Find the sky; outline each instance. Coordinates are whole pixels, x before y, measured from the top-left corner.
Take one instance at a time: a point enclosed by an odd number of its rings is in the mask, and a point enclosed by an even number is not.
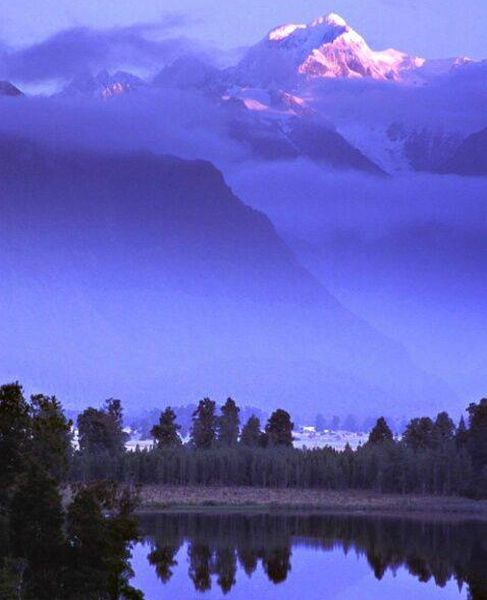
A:
[[[177,86],[177,77],[103,103],[92,97],[30,95],[33,86],[58,86],[105,68],[155,74],[178,56],[191,55],[181,68],[188,76],[188,64],[205,73],[193,54],[205,49],[208,63],[239,53],[216,52],[255,43],[273,27],[286,22],[307,22],[332,10],[344,16],[373,48],[390,47],[428,57],[463,55],[486,59],[487,0],[406,0],[267,1],[263,0],[137,0],[37,0],[4,2],[0,24],[0,79],[8,79],[28,94],[25,98],[0,98],[0,173],[14,173],[15,194],[4,193],[0,229],[0,285],[16,302],[2,303],[10,330],[0,333],[22,341],[13,355],[10,344],[0,344],[0,374],[4,380],[29,378],[33,390],[70,394],[74,404],[95,393],[143,403],[139,375],[146,369],[145,399],[153,403],[153,387],[163,385],[167,397],[186,404],[206,391],[219,398],[230,392],[249,405],[261,393],[256,387],[277,389],[276,396],[294,403],[308,383],[307,409],[312,410],[311,394],[320,403],[324,394],[350,412],[404,396],[409,403],[426,397],[423,370],[433,391],[427,397],[460,410],[486,389],[485,301],[487,281],[485,260],[487,232],[485,203],[487,180],[410,173],[385,180],[358,173],[336,173],[303,159],[282,163],[265,158],[266,140],[258,121],[254,131],[256,151],[238,129],[250,123],[244,110],[234,128],[234,113],[192,87]],[[269,274],[282,273],[281,264],[264,271],[260,260],[274,254],[268,250],[254,259],[249,249],[257,251],[253,223],[246,228],[237,212],[227,221],[209,210],[187,222],[196,225],[190,246],[181,227],[180,259],[192,258],[185,272],[170,250],[159,247],[160,230],[153,255],[148,234],[172,221],[152,218],[152,188],[138,154],[128,156],[127,173],[138,173],[141,183],[132,196],[128,187],[110,189],[112,174],[82,178],[78,188],[70,177],[46,176],[43,205],[38,196],[37,164],[33,158],[31,184],[24,164],[9,170],[9,160],[32,156],[1,135],[9,133],[46,143],[71,156],[73,146],[82,146],[92,159],[85,170],[91,174],[101,152],[142,150],[213,161],[242,202],[268,215],[281,237],[274,248],[292,248],[297,261],[325,286],[327,302],[332,297],[377,329],[367,343],[376,348],[375,339],[388,341],[379,359],[365,350],[350,372],[345,379],[336,374],[335,361],[320,381],[313,358],[341,360],[330,331],[346,342],[338,317],[324,336],[321,303],[317,319],[293,281],[289,282],[291,310],[267,317],[276,289]],[[404,131],[408,150],[420,159],[433,140],[433,159],[440,160],[459,138],[485,128],[486,63],[464,66],[425,87],[366,81],[329,81],[311,86],[307,99],[312,109],[380,163],[392,140],[388,132]],[[220,259],[212,278],[217,299],[229,300],[219,313],[203,286],[195,296],[190,288],[206,278],[200,264],[200,231],[211,233],[206,251]],[[175,290],[183,281],[198,300],[198,310],[167,292],[168,318],[151,292],[153,282],[162,282],[160,292],[166,293],[160,267],[164,257]],[[254,268],[269,287],[269,302],[242,302],[239,293],[257,290]],[[120,303],[116,277],[107,303],[103,267],[137,291]],[[237,256],[233,263],[218,246],[236,223],[242,244],[230,243]],[[289,347],[289,364],[295,364],[295,350],[304,366],[293,370],[292,385],[281,378],[283,347]],[[210,317],[202,319],[198,338],[191,317],[200,312],[203,299]],[[196,171],[193,188],[199,208],[205,208]],[[256,363],[255,347],[272,357]],[[252,273],[243,279],[241,256]],[[139,295],[139,274],[149,293]],[[144,214],[140,201],[147,193],[148,208]],[[219,339],[207,355],[209,337]],[[401,342],[391,354],[388,340]],[[172,193],[167,192],[167,204],[173,211]],[[383,356],[399,365],[384,366]],[[228,286],[228,294],[219,292],[221,282]],[[93,195],[84,193],[87,185],[94,185]],[[86,210],[86,198],[98,208]],[[181,190],[192,178],[181,177]],[[368,369],[364,385],[360,368]],[[183,369],[199,376],[183,377]],[[365,347],[353,340],[352,349]],[[172,231],[167,243],[179,236]],[[119,202],[123,190],[128,202]],[[295,292],[303,303],[294,304]],[[177,213],[174,221],[186,223]]]
[[[284,0],[164,0],[101,0],[16,0],[12,2],[3,1],[0,29],[0,43],[17,46],[37,42],[61,30],[75,26],[106,28],[156,21],[169,12],[179,15],[178,23],[183,26],[185,35],[190,35],[225,49],[249,45],[263,37],[274,26],[289,22],[308,22],[321,15],[331,12],[339,13],[364,36],[373,48],[378,49],[392,46],[410,53],[431,58],[466,55],[476,59],[487,57],[487,37],[485,31],[487,20],[487,2],[483,0],[305,0],[296,1]]]

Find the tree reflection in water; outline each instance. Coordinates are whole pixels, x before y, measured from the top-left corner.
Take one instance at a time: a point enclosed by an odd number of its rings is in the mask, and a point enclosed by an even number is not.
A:
[[[423,521],[415,519],[369,518],[350,516],[280,514],[202,514],[194,513],[172,514],[168,513],[141,517],[141,529],[151,547],[149,558],[161,582],[168,583],[177,564],[176,557],[183,544],[188,544],[189,575],[195,589],[201,592],[210,590],[213,582],[226,594],[236,583],[236,574],[239,566],[250,578],[260,565],[270,581],[275,584],[285,581],[291,569],[293,546],[304,546],[326,551],[342,548],[346,554],[351,550],[365,557],[376,578],[380,580],[387,571],[405,567],[410,574],[422,582],[434,581],[438,587],[444,587],[448,581],[455,580],[460,587],[467,585],[469,600],[487,600],[487,523],[471,521]]]

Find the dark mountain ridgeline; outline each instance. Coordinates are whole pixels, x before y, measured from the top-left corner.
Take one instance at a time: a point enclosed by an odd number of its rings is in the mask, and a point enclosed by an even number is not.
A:
[[[0,96],[10,96],[12,97],[23,96],[23,92],[11,83],[8,81],[0,81]]]
[[[476,133],[469,135],[459,146],[453,155],[440,169],[440,173],[449,173],[467,176],[487,176],[487,127]]]
[[[246,206],[227,187],[221,174],[209,163],[148,154],[104,154],[75,150],[52,149],[15,138],[2,137],[0,148],[0,180],[2,204],[1,243],[2,341],[3,377],[16,377],[70,396],[73,402],[98,394],[123,397],[128,404],[153,405],[154,399],[183,405],[208,392],[217,398],[232,394],[243,403],[265,406],[270,402],[292,409],[305,399],[311,416],[325,406],[359,414],[361,405],[366,413],[395,405],[401,414],[427,401],[433,411],[438,403],[448,405],[453,396],[442,384],[416,369],[402,349],[343,308],[297,261],[264,215]]]

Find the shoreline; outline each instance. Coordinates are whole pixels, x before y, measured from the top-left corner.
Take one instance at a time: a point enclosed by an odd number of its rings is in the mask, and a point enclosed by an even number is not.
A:
[[[140,488],[141,504],[136,513],[143,514],[159,512],[272,512],[276,511],[291,512],[350,514],[366,516],[382,516],[461,519],[487,520],[487,500],[475,500],[454,496],[407,495],[382,494],[366,491],[341,491],[292,489],[196,486],[169,486],[145,485]]]

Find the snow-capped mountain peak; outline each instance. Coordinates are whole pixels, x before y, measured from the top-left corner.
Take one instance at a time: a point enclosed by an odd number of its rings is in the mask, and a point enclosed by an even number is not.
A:
[[[422,66],[425,60],[395,50],[373,51],[362,37],[340,16],[332,13],[316,19],[308,24],[292,24],[282,25],[274,29],[259,43],[250,49],[235,71],[240,84],[263,87],[271,85],[281,86],[293,83],[297,85],[304,80],[311,80],[319,78],[370,78],[378,80],[388,80],[401,81],[405,73]]]
[[[269,41],[280,41],[290,36],[297,30],[306,28],[306,26],[301,24],[288,24],[286,25],[279,26],[269,32],[268,37]]]
[[[320,17],[311,22],[311,27],[315,27],[324,24],[337,27],[346,27],[348,26],[345,20],[339,15],[335,13],[330,13],[324,16]]]

